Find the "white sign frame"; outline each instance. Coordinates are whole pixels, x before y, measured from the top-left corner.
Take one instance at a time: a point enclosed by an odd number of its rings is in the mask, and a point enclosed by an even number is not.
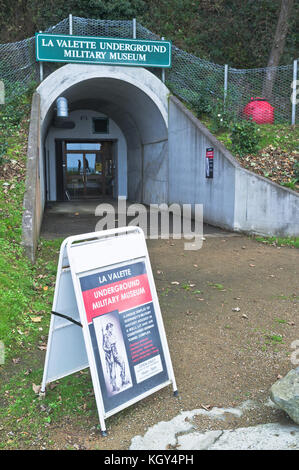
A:
[[[51,319],[46,357],[41,392],[45,392],[47,384],[88,367],[90,368],[102,435],[106,435],[105,419],[165,387],[172,384],[175,397],[178,393],[164,326],[144,235],[140,227],[129,226],[116,229],[90,233],[69,237],[61,245],[52,311],[64,315],[63,319],[54,314]],[[132,266],[141,261],[145,264],[145,271],[149,285],[157,328],[159,335],[166,368],[167,379],[163,382],[108,411],[105,408],[97,368],[94,348],[92,344],[80,281],[81,278],[90,274],[121,266],[125,263]]]

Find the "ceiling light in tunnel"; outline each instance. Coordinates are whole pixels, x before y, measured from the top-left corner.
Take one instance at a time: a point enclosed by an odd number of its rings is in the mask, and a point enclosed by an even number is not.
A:
[[[68,117],[68,102],[66,98],[64,97],[60,97],[56,100],[57,112],[57,117]]]

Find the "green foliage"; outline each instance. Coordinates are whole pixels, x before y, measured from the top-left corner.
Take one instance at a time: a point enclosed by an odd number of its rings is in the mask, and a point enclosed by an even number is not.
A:
[[[280,183],[281,185],[289,188],[293,190],[296,190],[297,181],[299,180],[295,179],[289,182],[284,182]]]
[[[170,82],[168,81],[167,86],[184,101],[189,105],[195,114],[199,118],[205,114],[210,114],[212,110],[210,95],[209,97],[206,93],[198,93],[186,88],[178,89]]]
[[[253,121],[249,120],[242,120],[242,121],[234,123],[231,130],[231,138],[233,151],[237,154],[241,156],[248,154],[256,153],[258,149],[260,138],[258,131],[258,126]]]
[[[173,40],[176,46],[191,53],[219,64],[227,63],[234,67],[250,68],[266,66],[273,40],[281,4],[281,0],[263,0],[256,2],[249,0],[240,1],[224,0],[202,0],[198,2],[193,0],[146,0],[147,7],[142,16],[143,23],[155,33]],[[281,63],[288,64],[298,55],[297,36],[297,23],[299,3],[295,1],[291,17],[285,48]]]
[[[19,368],[10,379],[0,384],[0,391],[2,399],[2,405],[0,409],[0,420],[2,426],[9,430],[8,434],[2,432],[0,443],[0,449],[40,448],[40,437],[42,433],[42,441],[49,449],[51,441],[47,431],[50,422],[56,422],[64,417],[75,416],[76,424],[81,424],[88,419],[93,423],[97,418],[97,411],[93,397],[94,396],[89,370],[57,381],[48,388],[45,398],[41,401],[38,395],[33,390],[33,384],[40,384],[43,372],[40,366],[40,361],[31,356],[31,370],[22,366],[22,360]]]
[[[1,287],[0,306],[0,339],[4,342],[6,359],[11,361],[12,355],[23,354],[32,341],[38,341],[40,334],[39,328],[48,324],[48,315],[44,314],[50,311],[54,287],[55,272],[53,270],[53,262],[57,257],[57,246],[56,242],[45,243],[45,250],[42,243],[39,248],[43,254],[42,259],[33,267],[28,258],[24,256],[23,249],[21,245],[21,230],[23,207],[26,149],[24,142],[24,135],[28,122],[31,98],[29,94],[23,93],[17,100],[8,102],[5,106],[0,108],[1,144],[6,147],[5,158],[8,162],[8,171],[2,173],[0,180],[0,283]],[[42,320],[39,324],[31,321],[35,316],[40,316]],[[50,256],[52,261],[48,262]]]
[[[236,114],[233,107],[229,106],[228,99],[225,104],[224,104],[222,99],[217,99],[212,109],[211,116],[211,124],[210,128],[213,133],[217,133],[222,131],[229,130],[233,125],[236,120]]]
[[[143,0],[68,0],[67,2],[63,0],[49,0],[45,3],[38,0],[18,0],[17,8],[15,3],[8,0],[0,0],[0,13],[1,42],[11,42],[29,37],[39,30],[44,30],[56,24],[67,17],[71,13],[75,16],[89,18],[116,20],[132,19],[142,13],[145,5]]]
[[[12,137],[20,128],[21,122],[27,113],[28,115],[31,101],[32,91],[36,84],[33,82],[27,86],[17,83],[13,84],[5,83],[5,96],[6,100],[4,105],[0,105],[0,165],[7,161],[10,153],[9,149]]]
[[[273,236],[275,237],[256,237],[256,241],[276,246],[287,246],[299,249],[299,238],[297,237],[291,237],[285,238],[281,237],[277,237]]]
[[[240,2],[229,0],[119,0],[51,0],[44,2],[37,0],[18,0],[14,2],[7,0],[0,0],[0,31],[2,43],[21,40],[58,23],[71,13],[75,16],[89,18],[117,20],[137,18],[142,24],[158,35],[166,37],[174,42],[176,46],[202,58],[207,59],[219,64],[229,63],[231,67],[253,68],[266,66],[272,44],[281,4],[281,0],[262,0],[258,1],[246,0]],[[291,16],[285,48],[281,63],[288,64],[298,55],[297,21],[299,8],[299,2],[294,2],[293,12]]]
[[[212,68],[206,62],[199,59],[188,56],[188,62],[183,62],[179,64],[179,73],[175,73],[173,77],[170,71],[169,79],[166,83],[170,90],[181,99],[187,103],[197,117],[201,118],[206,115],[217,116],[219,112],[223,113],[223,102],[224,90],[219,86],[223,81],[223,68]]]

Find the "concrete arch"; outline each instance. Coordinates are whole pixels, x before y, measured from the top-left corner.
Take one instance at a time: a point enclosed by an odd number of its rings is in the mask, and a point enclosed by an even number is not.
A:
[[[41,119],[44,119],[53,102],[69,88],[81,82],[93,79],[113,79],[130,84],[142,91],[154,102],[160,111],[167,126],[168,122],[168,97],[169,91],[165,85],[153,74],[144,68],[136,67],[123,67],[117,66],[72,64],[68,64],[58,69],[46,78],[38,87],[36,91],[41,95]]]
[[[56,70],[40,84],[37,90],[40,96],[41,148],[55,112],[55,104],[58,97],[63,96],[68,99],[70,110],[89,109],[103,113],[115,121],[122,131],[127,141],[127,162],[128,196],[130,200],[152,203],[166,202],[168,197],[168,102],[169,90],[157,77],[147,70],[139,67],[102,66],[78,64],[68,64]]]

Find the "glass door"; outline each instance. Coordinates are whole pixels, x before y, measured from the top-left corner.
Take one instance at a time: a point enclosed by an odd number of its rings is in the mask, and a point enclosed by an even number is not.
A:
[[[103,170],[103,194],[107,196],[113,197],[114,193],[115,175],[115,168],[113,156],[113,143],[110,141],[102,142],[101,153],[101,157],[104,163]]]
[[[80,142],[68,142],[65,144],[64,159],[64,193],[67,200],[95,198],[107,195],[113,197],[113,190],[114,168],[112,153],[112,142],[101,142],[88,143]]]

